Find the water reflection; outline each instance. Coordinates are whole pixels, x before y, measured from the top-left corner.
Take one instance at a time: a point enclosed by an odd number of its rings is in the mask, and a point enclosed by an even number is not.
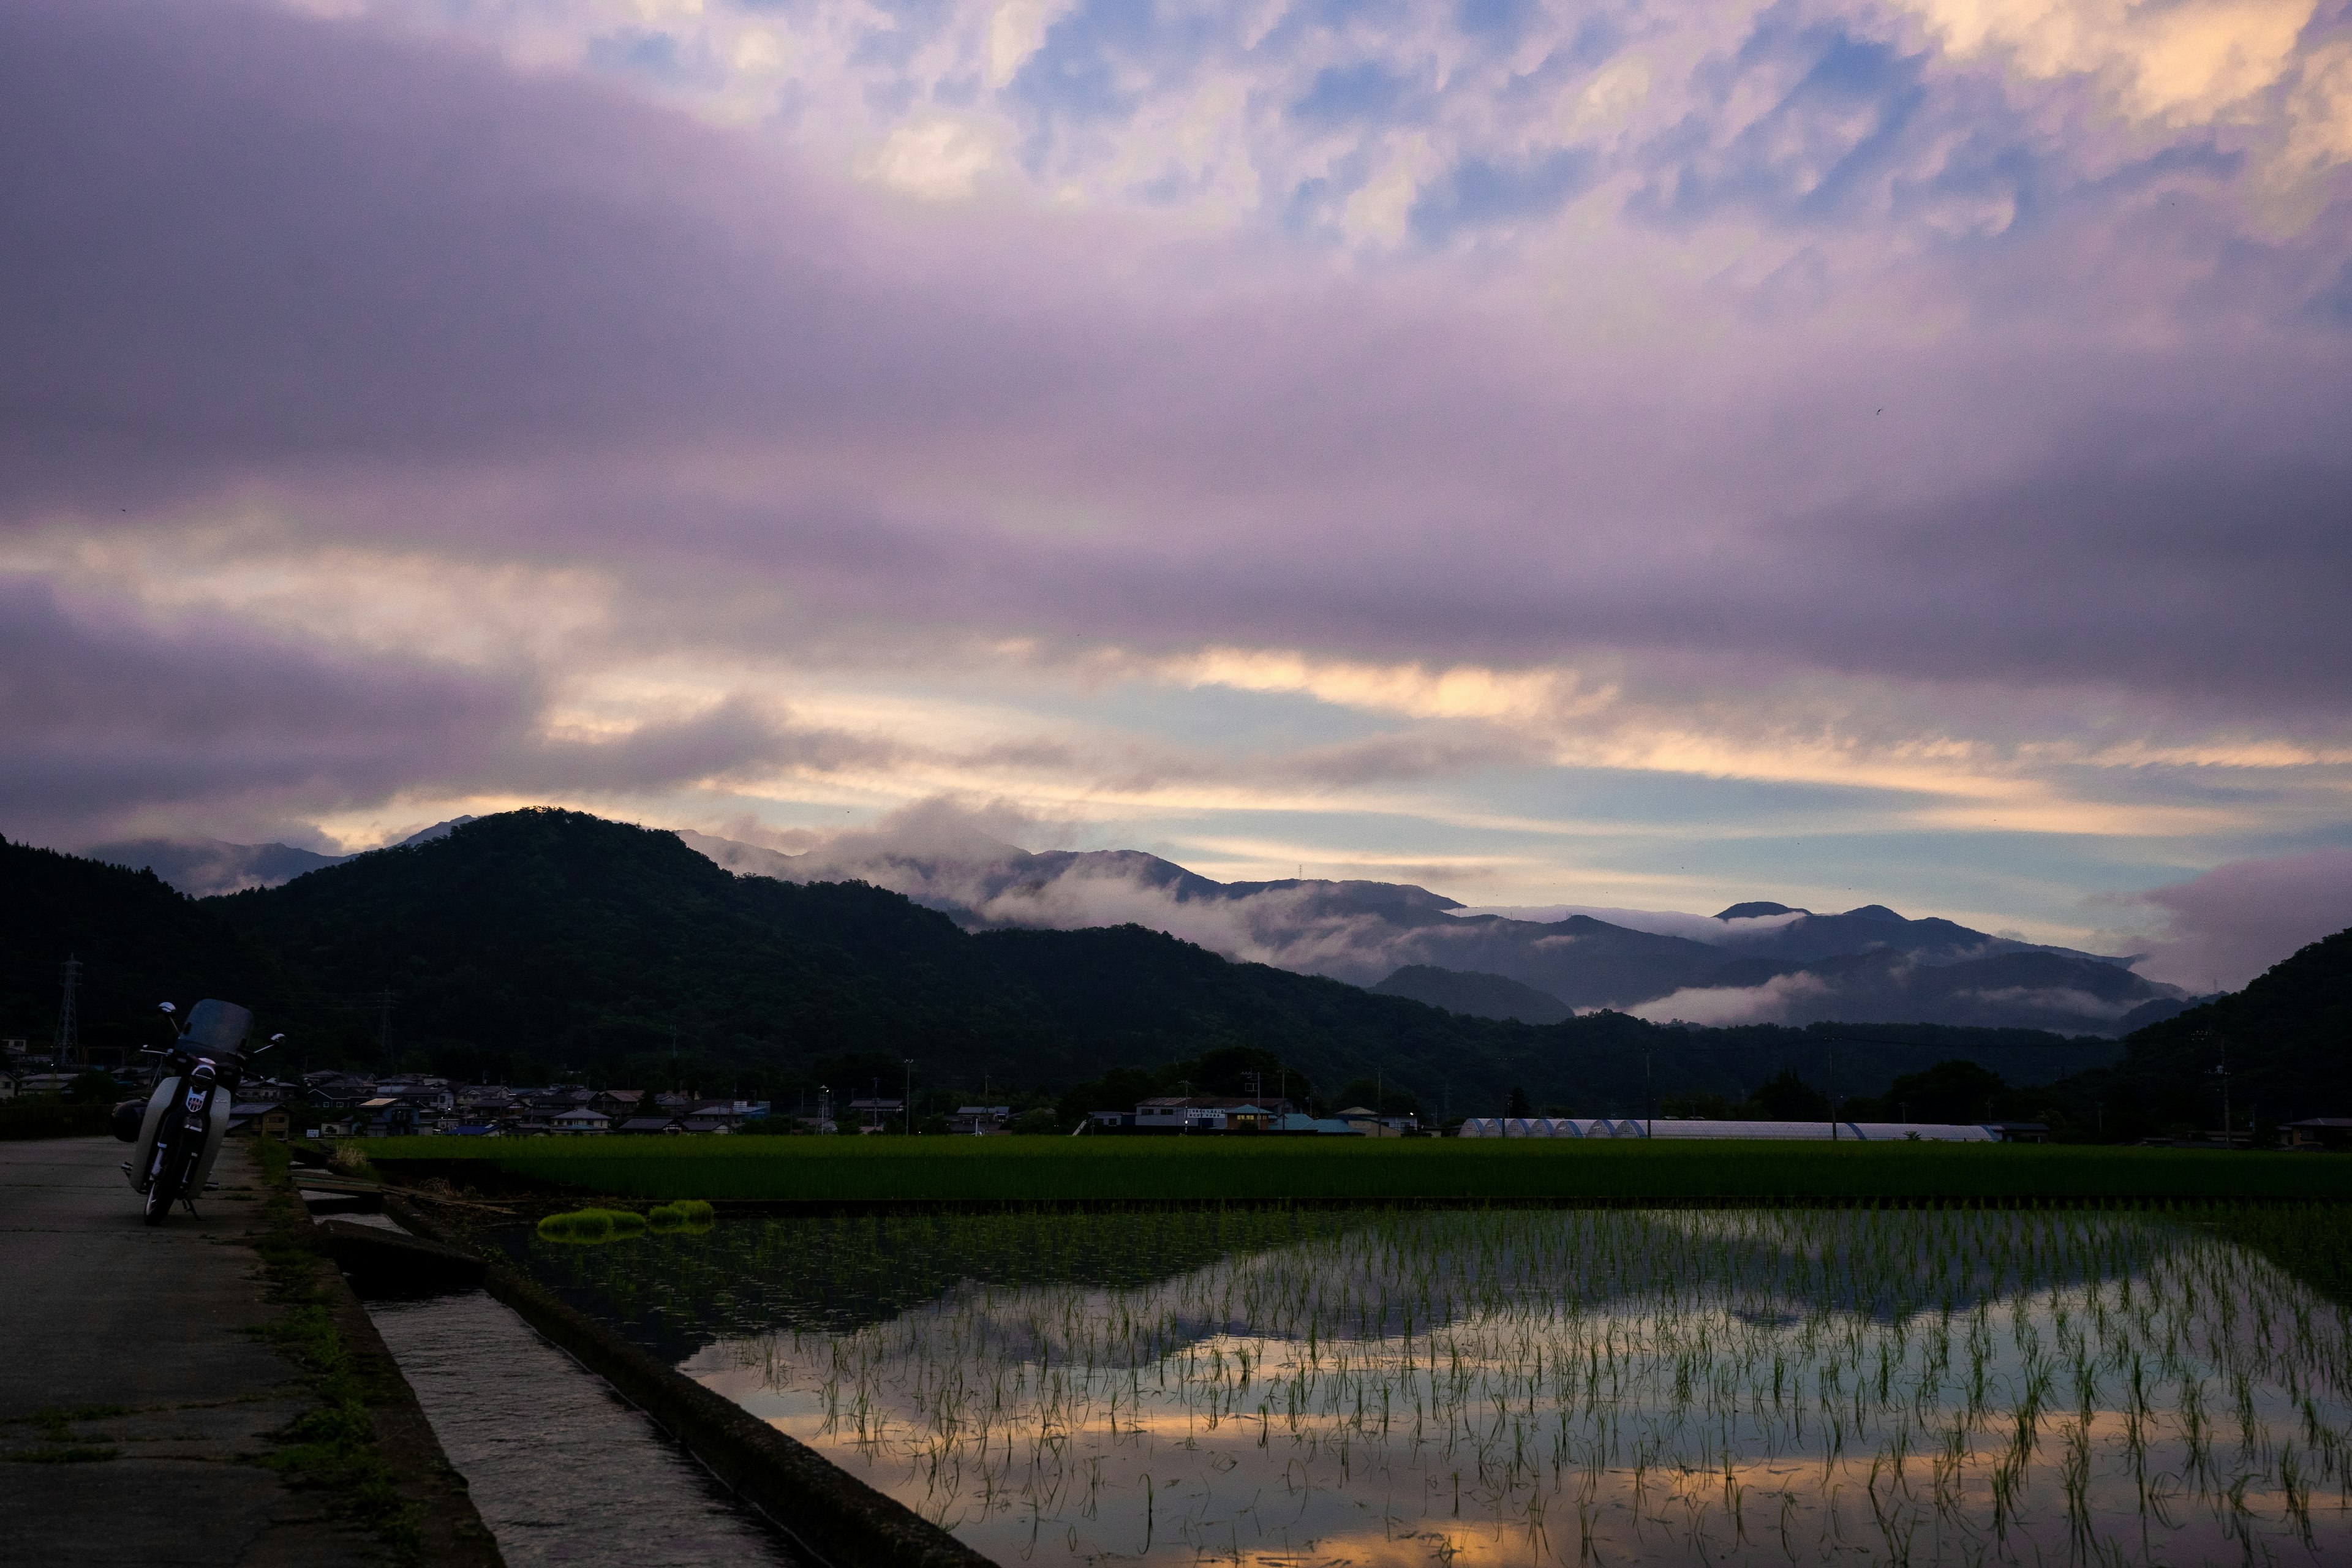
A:
[[[517,1240],[516,1249],[564,1292],[677,1355],[686,1371],[1004,1561],[1412,1562],[2241,1561],[2329,1556],[2350,1546],[2346,1318],[2251,1252],[2170,1221],[2104,1215],[1738,1212],[1101,1215],[734,1222],[700,1239],[582,1251]]]

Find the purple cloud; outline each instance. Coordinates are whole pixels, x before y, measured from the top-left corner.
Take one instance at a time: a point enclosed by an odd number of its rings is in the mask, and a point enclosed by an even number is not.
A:
[[[1471,145],[1455,106],[1397,97],[1435,135],[1418,240],[1342,254],[1333,226],[1380,176],[1403,123],[1368,107],[1294,230],[1173,224],[1115,206],[1048,207],[981,181],[964,205],[926,206],[847,177],[856,160],[769,127],[724,130],[587,74],[511,68],[463,37],[246,5],[28,0],[0,14],[0,531],[12,571],[11,720],[31,736],[1,803],[14,821],[96,835],[159,813],[210,826],[430,790],[635,792],[779,773],[1059,772],[1065,797],[1201,778],[1329,793],[1545,766],[1568,726],[1334,720],[1238,742],[1214,725],[1137,737],[997,719],[997,734],[937,739],[927,710],[889,733],[818,709],[800,682],[979,688],[977,648],[1037,682],[1227,645],[1363,661],[1582,666],[1677,735],[1852,733],[1969,756],[2220,737],[2210,750],[2341,752],[2352,650],[2334,590],[2352,576],[2351,325],[2312,309],[2352,258],[2352,208],[2320,184],[2288,221],[2243,217],[2248,142],[2224,123],[2137,142],[2092,113],[2090,86],[2031,83],[1778,7],[1693,50],[1694,74],[1549,176],[1550,142]],[[424,557],[455,575],[551,567],[610,590],[569,641],[466,665],[413,648],[224,616],[205,638],[164,624],[140,586],[69,571],[57,542],[161,539],[252,514],[279,530],[286,559]],[[1527,72],[1485,53],[1500,128],[1562,124],[1639,43],[1628,30]],[[635,691],[707,685],[698,703],[658,698],[593,741],[560,741],[559,711],[604,670],[671,661]],[[1006,90],[1034,95],[1118,40],[1049,27]],[[1037,100],[1040,182],[1080,158],[1088,116]],[[1286,32],[1300,84],[1379,53],[1354,21],[1344,49]],[[2262,793],[2199,775],[2168,798],[2218,814]],[[1164,81],[1196,85],[1238,60],[1170,58]],[[1831,692],[1802,710],[1773,705],[1808,681]],[[1939,229],[1956,202],[2003,215]],[[1694,776],[1730,748],[1692,744]]]
[[[100,606],[67,605],[41,583],[0,578],[0,726],[10,741],[0,752],[0,805],[12,835],[84,840],[142,823],[142,814],[208,807],[233,824],[251,824],[277,812],[385,798],[419,776],[421,757],[443,775],[476,772],[532,721],[538,696],[529,684],[396,659],[341,658],[204,620],[168,630],[131,623]]]
[[[2352,925],[2352,848],[2335,847],[2294,855],[2233,861],[2190,879],[2140,895],[2164,919],[2147,959],[2137,966],[2140,973],[2200,992],[2215,988],[2236,989],[2305,945]]]

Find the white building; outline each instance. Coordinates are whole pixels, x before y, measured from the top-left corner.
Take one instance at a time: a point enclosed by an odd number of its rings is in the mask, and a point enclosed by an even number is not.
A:
[[[1463,1122],[1459,1137],[1544,1138],[1654,1138],[1660,1141],[1804,1141],[1992,1142],[2003,1141],[1998,1130],[1985,1125],[1843,1121],[1833,1125],[1826,1121],[1779,1121],[1686,1119],[1472,1118]]]

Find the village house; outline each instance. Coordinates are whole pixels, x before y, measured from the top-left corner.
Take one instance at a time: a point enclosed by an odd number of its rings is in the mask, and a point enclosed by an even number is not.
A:
[[[2311,1118],[2286,1124],[2280,1129],[2283,1147],[2292,1150],[2339,1150],[2352,1147],[2352,1118]]]
[[[1139,1100],[1128,1125],[1142,1130],[1160,1129],[1177,1131],[1275,1131],[1293,1109],[1286,1099],[1265,1102],[1230,1097],[1164,1096]]]
[[[293,1114],[284,1103],[273,1100],[234,1103],[226,1131],[228,1135],[256,1135],[281,1142],[289,1141],[292,1133]]]

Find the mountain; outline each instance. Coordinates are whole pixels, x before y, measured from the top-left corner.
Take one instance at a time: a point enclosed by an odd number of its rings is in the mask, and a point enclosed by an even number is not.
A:
[[[2179,989],[2137,978],[2122,960],[1992,935],[1939,918],[1909,919],[1880,904],[1825,915],[1767,900],[1736,904],[1717,916],[1475,910],[1412,884],[1307,879],[1221,883],[1160,858],[1133,851],[1029,851],[952,827],[916,844],[848,837],[802,857],[698,834],[682,838],[736,871],[799,881],[851,877],[898,890],[971,930],[1074,929],[1133,921],[1183,937],[1226,954],[1397,994],[1390,980],[1402,971],[1486,975],[1532,992],[1508,1004],[1476,1002],[1457,987],[1453,1010],[1480,1016],[1555,1016],[1537,997],[1579,1012],[1604,1008],[1709,1023],[1894,1020],[2115,1035],[2188,1004]],[[2045,962],[2011,973],[1995,960],[2039,954]],[[1939,978],[1914,969],[1974,965]],[[1423,979],[1405,994],[1434,1002]]]
[[[1777,985],[1813,1021],[1858,1023],[1917,1018],[1970,1026],[2045,1028],[2086,1032],[2123,1032],[2124,1021],[2188,1005],[2117,964],[2084,961],[2082,955],[2028,950],[1936,964],[1897,949],[1875,949],[1802,963],[1746,957],[1719,967],[1706,980],[1707,990],[1718,993],[1765,992]]]
[[[1902,952],[1925,963],[1942,964],[2011,952],[2045,952],[2127,968],[2127,961],[1991,935],[1939,918],[1910,919],[1884,905],[1871,904],[1840,913],[1822,914],[1768,901],[1736,904],[1713,918],[1727,928],[1717,942],[1748,955],[1803,962],[1878,951]]]
[[[1478,911],[1413,884],[1302,879],[1223,883],[1139,851],[1028,851],[949,823],[887,839],[851,835],[799,856],[688,830],[677,840],[728,871],[800,885],[857,880],[894,890],[969,931],[1061,930],[1139,923],[1236,958],[1398,994],[1389,982],[1402,971],[1483,975],[1523,988],[1512,1002],[1476,1001],[1457,987],[1451,1010],[1478,1016],[1533,1018],[1601,1008],[1712,1024],[1890,1020],[2118,1035],[2189,1005],[2179,989],[2137,978],[2124,961],[1991,935],[1940,918],[1909,919],[1880,904],[1825,915],[1767,900],[1736,904],[1714,917],[1620,911]],[[154,840],[108,848],[112,857],[148,865],[185,891],[212,892],[268,888],[342,861],[287,847]],[[431,843],[470,817],[428,827],[394,848]],[[2000,961],[2025,954],[2045,962],[2005,970]]]
[[[339,864],[343,858],[278,843],[244,845],[206,838],[147,838],[100,845],[86,851],[89,858],[136,870],[148,870],[177,890],[199,898],[280,884],[319,868]]]
[[[2301,949],[2234,994],[2216,997],[2130,1035],[2122,1060],[2055,1087],[2086,1118],[2094,1109],[2111,1129],[2132,1133],[2221,1127],[2223,1081],[2215,1069],[2227,1064],[2232,1123],[2242,1129],[2257,1114],[2264,1126],[2314,1115],[2352,1116],[2352,929]]]
[[[2217,1065],[2226,1044],[2237,1119],[2352,1112],[2352,931],[2304,949],[2247,988],[2137,1031],[2126,1045],[2048,1032],[1885,1022],[1716,1027],[1654,1024],[1607,1010],[1542,1025],[1474,1016],[1219,954],[1139,925],[975,931],[878,887],[734,876],[671,835],[551,810],[487,816],[409,847],[370,852],[271,889],[195,901],[144,872],[0,841],[0,1035],[47,1043],[67,954],[79,959],[84,1038],[122,1047],[158,1037],[152,1004],[222,994],[256,1007],[264,1032],[289,1031],[294,1056],[533,1079],[556,1075],[646,1082],[665,1072],[791,1096],[796,1086],[878,1084],[913,1059],[919,1082],[970,1090],[980,1079],[1047,1090],[1232,1047],[1266,1052],[1329,1089],[1373,1074],[1457,1111],[1496,1108],[1517,1086],[1540,1106],[1583,1113],[1632,1113],[1655,1094],[1745,1097],[1785,1070],[1821,1084],[1833,1051],[1840,1094],[1881,1093],[1894,1079],[1959,1058],[1992,1069],[2076,1127],[2130,1131],[2218,1123]],[[2063,956],[2027,951],[1934,966],[1885,950],[1800,966],[1758,959],[1723,977],[1769,985],[1823,975],[1848,987],[1927,987],[1934,1006],[2009,1003],[2084,979]],[[2127,971],[2105,964],[2105,985],[2069,1005],[2113,1008],[2130,1001]],[[1496,990],[1496,971],[1403,980]]]
[[[328,855],[276,842],[249,846],[201,837],[131,839],[93,847],[84,852],[89,858],[135,870],[148,870],[178,891],[200,898],[281,885],[310,871],[342,863],[352,857]],[[457,826],[475,820],[468,815],[436,824],[404,839],[398,847],[411,846],[444,837]]]
[[[204,994],[286,997],[293,989],[276,957],[230,924],[217,901],[197,902],[164,884],[155,874],[0,840],[0,1035],[26,1040],[34,1053],[48,1050],[59,1016],[64,967],[69,958],[80,963],[78,991],[79,1039],[89,1046],[119,1050],[159,1043],[166,1037],[155,1005],[168,999],[183,1008]]]
[[[1571,1010],[1558,998],[1500,975],[1459,972],[1423,965],[1406,965],[1370,989],[1376,994],[1401,996],[1465,1016],[1541,1024],[1558,1023],[1570,1016]]]
[[[982,1079],[1054,1092],[1121,1067],[1150,1068],[1232,1047],[1264,1052],[1331,1089],[1375,1074],[1437,1106],[1492,1108],[1520,1086],[1543,1105],[1628,1114],[1643,1104],[1645,1058],[1659,1091],[1742,1095],[1780,1069],[1819,1070],[1827,1041],[1818,1032],[1765,1026],[1722,1030],[1672,1028],[1607,1012],[1541,1026],[1467,1016],[1262,964],[1239,963],[1140,925],[972,931],[898,894],[859,883],[795,883],[732,875],[676,837],[569,812],[532,810],[488,816],[414,846],[370,852],[280,886],[197,902],[142,872],[3,845],[10,896],[0,956],[0,1033],[43,1037],[55,1015],[57,970],[72,942],[89,966],[85,1009],[110,1042],[129,1043],[157,1001],[221,994],[256,1007],[263,1032],[287,1031],[290,1060],[391,1064],[530,1081],[558,1075],[628,1081],[730,1081],[761,1093],[882,1085],[913,1061],[919,1081],[969,1093]],[[1860,1093],[1950,1057],[1987,1058],[2014,1081],[2043,1082],[2113,1054],[2102,1041],[1916,1026],[1838,1045],[1839,1082]]]

